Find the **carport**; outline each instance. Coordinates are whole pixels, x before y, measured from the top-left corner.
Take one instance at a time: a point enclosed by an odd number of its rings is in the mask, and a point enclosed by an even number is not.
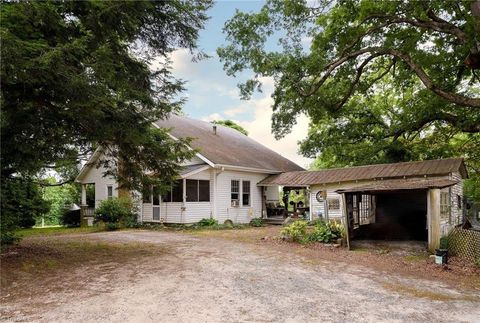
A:
[[[438,248],[438,242],[440,238],[440,189],[456,185],[457,181],[446,179],[424,180],[415,180],[399,179],[378,181],[365,185],[335,191],[343,195],[344,206],[343,210],[347,232],[347,245],[350,246],[351,239],[388,240],[412,240],[428,242],[429,251]]]

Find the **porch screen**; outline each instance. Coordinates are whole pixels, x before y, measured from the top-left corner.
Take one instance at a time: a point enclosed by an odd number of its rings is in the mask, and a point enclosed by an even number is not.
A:
[[[186,201],[189,202],[210,202],[210,182],[207,180],[186,180],[186,192],[187,196]]]
[[[183,202],[183,180],[177,180],[173,186],[172,187],[171,191],[163,195],[163,202]]]

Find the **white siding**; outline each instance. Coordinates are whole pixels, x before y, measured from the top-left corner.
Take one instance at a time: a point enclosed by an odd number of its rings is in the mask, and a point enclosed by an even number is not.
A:
[[[91,183],[95,184],[95,209],[99,206],[100,202],[107,198],[107,186],[113,186],[113,196],[118,198],[118,186],[114,178],[110,176],[104,177],[103,174],[106,170],[103,166],[98,168],[93,166],[89,168],[86,174],[82,180],[82,184],[91,184]]]
[[[186,203],[178,202],[160,202],[160,221],[153,221],[152,214],[152,204],[143,204],[143,221],[146,222],[180,223],[195,223],[204,218],[210,218],[212,214],[213,188],[212,176],[213,170],[211,169],[206,170],[191,176],[187,178],[189,179],[210,180],[210,202],[184,202]]]
[[[216,212],[215,217],[220,223],[224,223],[226,220],[230,220],[235,223],[249,223],[251,219],[261,217],[262,211],[262,188],[257,186],[257,183],[268,176],[268,174],[263,174],[246,172],[232,171],[226,170],[217,174]],[[231,207],[231,180],[246,180],[250,181],[251,193],[251,206],[245,206]]]

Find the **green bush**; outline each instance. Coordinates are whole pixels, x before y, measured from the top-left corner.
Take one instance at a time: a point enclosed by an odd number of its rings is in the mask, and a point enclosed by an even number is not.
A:
[[[216,219],[210,218],[203,218],[198,222],[198,226],[201,227],[207,227],[218,226],[218,221]]]
[[[68,209],[64,210],[59,220],[60,224],[64,226],[71,227],[78,227],[80,226],[81,218],[81,214],[80,210],[71,210]]]
[[[106,229],[113,230],[117,229],[123,226],[131,226],[134,222],[136,225],[136,216],[133,211],[133,205],[131,199],[127,198],[110,198],[112,199],[107,199],[101,202],[99,206],[95,211],[94,219],[96,223],[100,222],[104,222]]]
[[[303,243],[307,241],[307,230],[308,222],[306,221],[300,220],[292,223],[286,226],[281,230],[281,234],[287,238],[293,240],[291,241]]]
[[[255,218],[250,221],[250,225],[254,227],[262,227],[263,225],[263,220],[260,218]]]
[[[344,233],[344,229],[342,225],[335,222],[327,222],[320,220],[315,223],[313,230],[308,234],[308,241],[313,242],[317,242],[330,243],[335,241],[338,239],[343,237]]]
[[[439,248],[442,249],[447,249],[448,251],[448,237],[446,236],[444,236],[440,238],[440,243]]]

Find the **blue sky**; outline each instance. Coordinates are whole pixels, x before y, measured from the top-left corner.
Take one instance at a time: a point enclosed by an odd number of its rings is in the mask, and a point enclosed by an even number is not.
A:
[[[245,73],[238,78],[228,77],[223,70],[223,66],[216,54],[216,49],[226,43],[222,29],[225,22],[233,16],[237,8],[242,11],[257,11],[263,6],[263,1],[217,1],[208,13],[211,18],[207,23],[205,29],[200,32],[199,48],[212,57],[195,63],[191,61],[191,56],[186,50],[179,50],[172,53],[173,71],[175,76],[187,81],[185,95],[188,99],[183,108],[184,113],[191,117],[208,121],[222,119],[230,119],[236,121],[249,131],[251,137],[302,166],[307,166],[311,161],[297,154],[298,147],[297,142],[305,137],[307,132],[308,121],[306,117],[299,118],[291,134],[278,141],[274,139],[271,133],[271,100],[270,95],[273,88],[273,80],[264,78],[263,93],[257,93],[248,101],[240,100],[237,84],[247,77],[249,73]]]

